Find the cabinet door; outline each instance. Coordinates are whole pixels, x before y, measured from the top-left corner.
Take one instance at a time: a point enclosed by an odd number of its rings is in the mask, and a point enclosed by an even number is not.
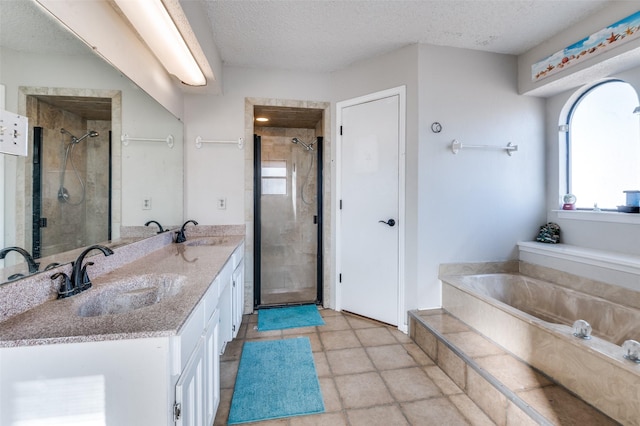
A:
[[[242,321],[244,306],[244,260],[242,259],[232,275],[233,296],[232,307],[232,329],[234,339],[237,335]]]
[[[223,354],[227,343],[231,341],[233,337],[232,325],[232,292],[231,277],[229,276],[229,281],[219,298],[220,323],[219,338],[219,353]]]
[[[205,403],[206,421],[205,425],[213,425],[215,419],[215,415],[220,401],[220,375],[219,352],[219,324],[220,314],[217,309],[212,316],[207,326],[204,336],[205,382]]]
[[[203,339],[201,339],[191,356],[176,385],[176,406],[174,412],[177,426],[200,426],[204,424],[205,410],[204,397],[205,393],[204,382],[204,372],[205,368]]]

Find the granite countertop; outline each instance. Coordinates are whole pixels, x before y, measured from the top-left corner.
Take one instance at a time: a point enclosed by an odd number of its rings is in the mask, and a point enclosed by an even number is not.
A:
[[[208,237],[195,237],[182,244],[168,244],[132,262],[92,279],[93,287],[80,294],[61,300],[49,300],[27,311],[0,322],[0,347],[8,347],[64,343],[170,336],[176,335],[234,251],[245,238],[240,235],[218,237],[215,245],[197,244]],[[164,280],[177,282],[180,290],[174,295],[168,295],[156,304],[142,307],[126,312],[95,316],[80,316],[104,292],[140,288],[154,278],[156,282]],[[88,266],[88,272],[91,277],[92,266]]]

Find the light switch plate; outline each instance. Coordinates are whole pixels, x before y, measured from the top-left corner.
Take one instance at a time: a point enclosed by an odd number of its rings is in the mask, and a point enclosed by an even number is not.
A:
[[[20,156],[27,156],[28,148],[27,140],[28,136],[28,118],[4,110],[0,110],[0,152],[2,153]]]

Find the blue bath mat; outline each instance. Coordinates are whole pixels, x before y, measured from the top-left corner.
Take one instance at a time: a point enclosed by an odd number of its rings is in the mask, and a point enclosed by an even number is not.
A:
[[[258,331],[264,331],[324,325],[325,323],[317,309],[316,305],[311,304],[309,305],[291,306],[279,308],[260,309],[258,312]]]
[[[325,410],[309,339],[308,336],[283,340],[245,342],[240,361],[228,420],[228,424],[235,424],[302,415],[321,413]]]

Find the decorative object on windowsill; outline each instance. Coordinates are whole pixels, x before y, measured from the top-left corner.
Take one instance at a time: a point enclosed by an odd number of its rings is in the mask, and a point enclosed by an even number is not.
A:
[[[546,243],[555,244],[560,242],[560,227],[555,223],[550,222],[540,227],[540,230],[536,238],[536,241]]]
[[[626,205],[621,206],[617,206],[618,212],[631,213],[640,213],[640,190],[626,190],[622,192],[626,193]]]
[[[571,194],[568,194],[564,195],[563,200],[564,203],[562,207],[563,210],[574,210],[576,209],[575,205],[576,201],[576,199],[575,195]]]

